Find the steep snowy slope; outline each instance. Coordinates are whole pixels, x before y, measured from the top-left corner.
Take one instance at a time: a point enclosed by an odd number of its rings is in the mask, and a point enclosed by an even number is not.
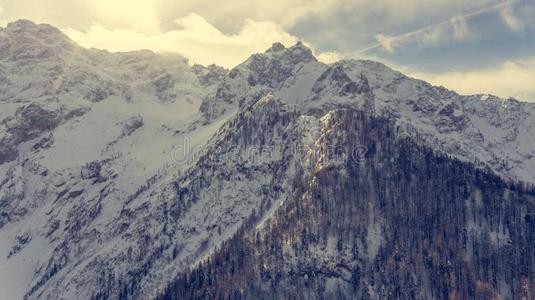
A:
[[[0,283],[1,299],[49,299],[121,298],[150,299],[159,294],[175,276],[206,259],[253,219],[260,228],[300,187],[298,170],[323,159],[344,161],[348,157],[338,157],[335,149],[317,147],[340,109],[356,109],[394,121],[401,135],[414,137],[434,150],[491,169],[503,177],[535,182],[535,106],[510,99],[504,100],[489,96],[465,96],[409,78],[380,64],[367,61],[343,61],[330,65],[319,63],[302,43],[289,48],[277,43],[264,54],[256,54],[230,71],[214,66],[190,66],[184,58],[160,55],[147,51],[116,53],[79,47],[55,28],[22,20],[0,29]],[[353,155],[358,159],[371,148],[367,144],[355,146]]]
[[[1,110],[0,115],[0,262],[0,299],[18,299],[31,287],[45,283],[38,275],[55,266],[54,258],[68,244],[75,244],[77,259],[62,262],[77,265],[83,260],[80,251],[97,251],[88,244],[97,242],[100,232],[109,233],[106,228],[116,221],[125,201],[157,174],[165,175],[177,150],[186,140],[191,147],[204,143],[221,125],[216,121],[213,126],[196,127],[200,118],[199,107],[204,97],[211,92],[213,86],[226,71],[217,67],[206,68],[199,66],[191,68],[183,58],[157,55],[148,51],[125,53],[114,53],[78,47],[58,30],[47,25],[37,25],[28,21],[17,21],[0,31]],[[173,164],[172,173],[187,164]]]
[[[103,299],[114,298],[150,299],[157,296],[176,275],[210,256],[223,242],[235,235],[244,222],[254,216],[269,217],[294,193],[296,172],[304,163],[303,159],[315,141],[321,121],[315,118],[303,116],[296,110],[270,95],[259,98],[222,127],[207,147],[199,152],[199,157],[194,164],[170,180],[164,180],[162,175],[157,175],[145,186],[129,198],[123,205],[116,221],[110,223],[95,237],[80,236],[88,243],[82,252],[75,246],[81,242],[72,238],[66,239],[60,247],[55,249],[50,262],[36,274],[35,285],[28,296],[40,298],[75,297]],[[77,235],[84,233],[88,235],[95,230],[92,225],[91,230],[82,228]],[[73,259],[82,263],[76,264]]]

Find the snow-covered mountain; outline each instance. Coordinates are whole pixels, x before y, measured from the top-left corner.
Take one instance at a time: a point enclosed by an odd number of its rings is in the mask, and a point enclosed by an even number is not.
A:
[[[147,51],[116,53],[79,47],[54,27],[20,20],[0,30],[0,299],[56,299],[123,298],[146,299],[157,297],[180,274],[212,257],[249,223],[260,229],[276,220],[281,208],[293,199],[314,172],[352,161],[364,160],[376,148],[363,140],[351,145],[351,151],[338,151],[336,147],[351,126],[344,126],[342,111],[354,111],[388,122],[396,131],[396,139],[409,138],[437,153],[474,165],[507,181],[518,180],[535,183],[535,105],[488,95],[462,96],[452,91],[410,78],[377,62],[350,60],[327,65],[317,61],[310,50],[301,43],[289,48],[277,43],[264,53],[254,55],[231,71],[215,66],[190,66],[185,58],[157,54]],[[371,239],[366,247],[376,256],[382,242]]]
[[[532,299],[535,278],[533,241],[535,206],[535,188],[506,182],[487,172],[476,169],[473,165],[439,154],[418,138],[409,137],[389,119],[375,117],[350,108],[330,112],[319,120],[318,137],[304,147],[302,142],[293,135],[281,135],[284,144],[307,150],[277,167],[292,166],[291,189],[283,185],[274,210],[266,210],[262,207],[244,222],[234,237],[227,241],[207,259],[178,275],[157,299],[434,299]],[[287,115],[284,107],[273,104],[271,108],[279,111],[278,125],[287,124],[288,133],[293,131],[293,124],[313,125],[297,116]],[[367,152],[355,152],[359,145],[367,145]],[[264,128],[252,125],[253,133]]]
[[[204,97],[212,92],[218,79],[226,74],[226,70],[218,67],[189,66],[183,57],[157,55],[148,51],[125,53],[111,53],[77,46],[58,30],[47,25],[37,25],[29,21],[16,21],[0,31],[0,90],[1,104],[0,117],[0,222],[2,262],[0,277],[0,294],[7,299],[13,291],[16,298],[29,291],[32,286],[46,282],[35,275],[54,267],[54,258],[66,243],[77,239],[96,242],[94,238],[87,236],[107,231],[105,227],[116,220],[125,202],[152,178],[165,170],[173,161],[174,149],[187,139],[192,146],[205,143],[221,123],[195,128],[200,116],[199,107]],[[32,241],[20,244],[20,235],[27,235]],[[82,244],[77,244],[78,252],[83,249]]]
[[[216,115],[238,106],[245,99],[256,93],[270,93],[288,103],[296,105],[306,114],[323,114],[334,108],[347,107],[356,107],[376,115],[392,118],[401,126],[412,128],[420,134],[425,136],[434,147],[463,160],[478,161],[504,177],[531,182],[535,181],[535,105],[511,99],[502,99],[489,95],[462,96],[441,87],[435,87],[423,81],[412,79],[377,62],[358,60],[342,61],[329,65],[318,62],[303,44],[299,43],[288,49],[277,43],[264,54],[257,54],[232,70],[219,87],[213,100],[203,104],[209,115]]]

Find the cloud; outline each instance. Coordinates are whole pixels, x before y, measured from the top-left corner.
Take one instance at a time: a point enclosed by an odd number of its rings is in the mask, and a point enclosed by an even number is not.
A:
[[[432,1],[412,0],[401,1],[397,0],[385,0],[381,1],[369,0],[257,0],[228,0],[224,1],[202,0],[41,0],[0,0],[0,4],[5,10],[7,19],[27,18],[39,22],[51,23],[57,27],[82,29],[93,23],[98,23],[108,28],[134,29],[146,33],[153,33],[159,28],[165,31],[172,29],[174,20],[195,13],[203,16],[207,21],[226,33],[238,31],[246,19],[261,21],[271,21],[289,29],[305,19],[328,19],[336,16],[337,11],[350,12],[356,20],[380,12],[383,17],[382,22],[393,24],[421,18],[428,15],[434,18],[455,12],[468,10],[491,4],[497,0],[436,0]]]
[[[501,2],[483,7],[468,13],[458,15],[448,20],[436,23],[426,26],[394,36],[390,36],[382,33],[376,35],[377,44],[364,48],[356,53],[362,53],[381,48],[388,52],[394,52],[394,49],[407,44],[415,44],[421,46],[439,46],[451,40],[464,41],[476,35],[469,29],[468,21],[472,18],[481,15],[496,11],[506,11],[511,8],[514,2]],[[516,19],[509,18],[513,25]],[[507,15],[511,17],[512,13]]]
[[[107,49],[111,51],[126,51],[142,49],[148,49],[163,53],[168,52],[179,53],[196,63],[207,64],[215,63],[228,67],[232,67],[243,61],[253,53],[264,51],[277,41],[287,45],[294,44],[298,39],[287,32],[281,26],[269,21],[259,22],[251,20],[246,20],[238,32],[234,34],[225,34],[197,14],[193,13],[174,21],[179,29],[153,34],[145,34],[131,29],[109,29],[98,23],[92,24],[87,30],[83,31],[70,28],[63,31],[81,46]]]
[[[158,6],[158,11],[162,20],[165,21],[194,12],[202,14],[205,19],[224,32],[230,32],[234,29],[239,28],[245,19],[252,19],[262,21],[270,20],[287,28],[292,27],[300,19],[311,15],[320,14],[333,9],[346,1],[332,0],[257,0],[253,1],[247,0],[230,0],[224,1],[202,0],[183,0],[179,1],[171,0],[160,0]]]
[[[514,97],[524,101],[535,102],[535,57],[532,57],[524,59],[504,62],[504,64],[494,69],[482,70],[474,70],[467,72],[448,72],[435,74],[400,68],[409,75],[418,78],[428,81],[433,84],[438,85],[442,85],[463,94],[476,94],[487,93],[496,95],[505,98],[510,97]]]
[[[411,31],[395,36],[391,36],[384,34],[377,34],[376,39],[378,43],[359,51],[361,53],[363,53],[381,48],[386,51],[392,53],[397,49],[407,44],[423,46],[439,46],[447,37],[446,26],[450,26],[453,24],[449,21],[443,22]]]
[[[413,36],[413,38],[419,46],[430,47],[437,47],[444,43],[449,37],[446,26],[437,26],[424,31],[423,31],[418,35]],[[408,43],[410,40],[405,41]]]
[[[52,0],[0,0],[0,5],[5,9],[6,19],[13,20],[25,18],[42,23],[49,23],[58,27],[82,30],[94,23],[98,23],[107,28],[120,29],[129,29],[148,34],[153,34],[159,31],[164,32],[175,28],[174,20],[182,18],[193,12],[203,16],[207,21],[226,33],[236,32],[240,29],[245,20],[250,19],[261,21],[271,21],[287,28],[305,16],[326,11],[341,4],[339,0],[232,0],[221,1],[205,0]]]
[[[397,49],[407,45],[416,45],[422,47],[437,47],[442,45],[448,41],[454,39],[460,41],[468,39],[472,34],[469,28],[465,16],[457,16],[448,21],[429,26],[412,31],[396,36],[390,36],[383,34],[376,35],[377,45],[372,46],[360,51],[363,52],[367,52],[375,49],[380,48],[392,54]]]
[[[458,40],[462,41],[467,39],[471,37],[473,34],[470,30],[468,26],[468,23],[466,17],[461,15],[461,16],[454,17],[451,21],[453,29],[453,35],[456,40]]]
[[[334,63],[342,59],[343,57],[343,55],[341,53],[337,52],[324,52],[322,53],[316,54],[317,59],[321,62],[328,64]]]
[[[503,8],[500,12],[500,14],[501,18],[506,26],[512,30],[518,32],[518,31],[522,31],[524,29],[524,25],[522,21],[523,20],[521,20],[515,16],[512,6],[508,6]]]
[[[156,1],[136,0],[92,0],[87,2],[86,2],[91,11],[92,21],[96,21],[109,27],[116,28],[126,28],[147,34],[154,34],[160,32],[159,21],[159,17],[156,8]]]
[[[389,36],[383,34],[379,34],[375,36],[377,37],[376,38],[381,47],[388,52],[394,52],[394,47],[397,41],[399,41],[399,37],[395,37]]]

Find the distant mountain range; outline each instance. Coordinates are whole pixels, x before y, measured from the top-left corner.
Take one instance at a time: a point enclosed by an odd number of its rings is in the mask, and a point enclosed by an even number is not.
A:
[[[117,53],[79,47],[55,27],[20,19],[0,29],[0,273],[0,299],[484,299],[534,299],[535,284],[535,104],[487,95],[464,96],[404,75],[374,61],[345,60],[330,64],[320,63],[302,42],[288,48],[279,43],[230,70],[215,66],[189,65],[186,58],[144,51]]]

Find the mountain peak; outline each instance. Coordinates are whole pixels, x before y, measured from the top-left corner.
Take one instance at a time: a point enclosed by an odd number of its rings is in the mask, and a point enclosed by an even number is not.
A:
[[[306,46],[300,41],[298,41],[295,45],[289,48],[288,50],[291,54],[291,56],[296,58],[304,62],[317,61],[312,52],[311,49]]]
[[[269,55],[278,59],[287,60],[295,62],[304,62],[317,61],[312,52],[311,49],[306,46],[299,40],[297,43],[289,48],[286,48],[283,44],[279,42],[275,42],[270,48],[266,50],[264,54]]]
[[[8,23],[6,28],[0,29],[1,34],[0,37],[0,57],[4,59],[13,60],[20,60],[45,59],[53,56],[60,57],[65,50],[69,51],[76,47],[76,44],[66,35],[58,29],[48,24],[37,24],[29,20],[23,19]]]
[[[273,43],[272,47],[270,47],[267,51],[266,49],[266,53],[279,52],[285,50],[286,50],[286,48],[283,44],[279,42],[274,42],[276,43]]]
[[[70,41],[70,38],[62,32],[57,28],[51,25],[47,24],[38,24],[32,21],[25,19],[19,19],[19,20],[8,23],[5,29],[4,28],[5,32],[14,36],[19,37],[23,36],[28,37],[32,37],[48,41],[52,40],[63,41]]]
[[[33,27],[37,27],[38,25],[34,22],[30,20],[26,19],[21,19],[11,22],[8,23],[6,28],[15,29],[21,29]]]
[[[307,46],[306,47],[302,41],[298,41],[295,45],[290,48],[301,48],[305,49],[310,50]]]

